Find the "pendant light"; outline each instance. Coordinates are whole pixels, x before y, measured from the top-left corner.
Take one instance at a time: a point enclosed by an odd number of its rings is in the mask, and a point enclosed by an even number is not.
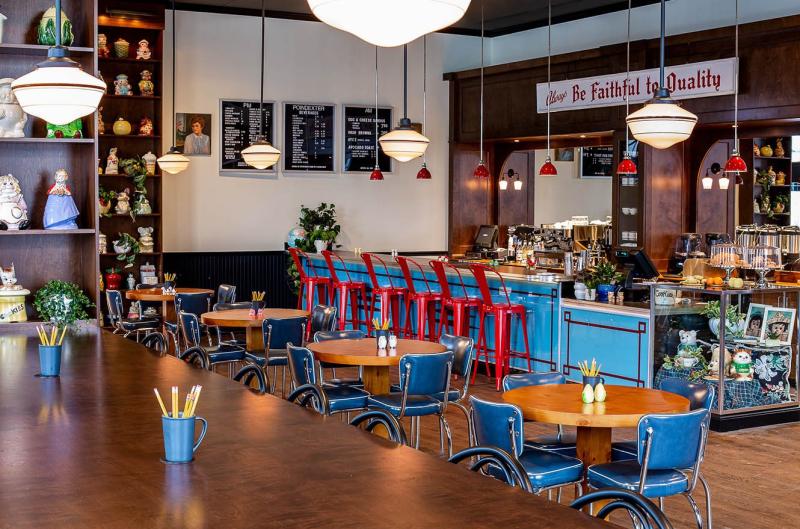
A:
[[[665,0],[661,0],[660,68],[659,86],[654,98],[647,103],[644,107],[626,117],[626,121],[636,139],[658,149],[666,149],[689,138],[698,120],[697,116],[679,106],[677,102],[671,99],[669,90],[665,87]]]
[[[374,109],[375,141],[375,165],[370,175],[370,180],[375,181],[381,181],[385,179],[380,168],[379,159],[379,144],[378,140],[379,136],[378,105],[379,70],[378,69],[378,48],[376,45],[375,50],[375,105]]]
[[[487,179],[491,176],[484,160],[484,65],[484,43],[485,39],[484,22],[484,5],[483,0],[481,0],[481,43],[480,76],[480,120],[479,143],[480,155],[478,164],[474,171],[473,176],[480,179]]]
[[[95,112],[107,87],[103,81],[85,72],[79,64],[68,57],[69,52],[67,47],[62,46],[62,19],[61,0],[55,0],[55,45],[49,48],[46,61],[37,64],[35,69],[10,83],[12,90],[19,104],[25,112],[56,125],[64,125]]]
[[[306,0],[314,15],[321,21],[336,28],[350,33],[374,45],[384,47],[393,47],[408,43],[425,34],[430,33],[451,25],[463,17],[471,0]]]
[[[547,155],[544,163],[539,170],[539,176],[557,176],[557,169],[551,160],[550,147],[550,99],[551,77],[551,29],[552,23],[551,4],[551,0],[548,0],[548,51],[547,74],[548,81],[547,86]]]
[[[427,74],[427,34],[423,38],[423,109],[422,132],[424,135],[426,131],[426,96]],[[418,171],[416,179],[427,180],[433,178],[427,167],[426,159],[426,155],[423,155],[423,161],[421,169]]]
[[[169,174],[177,174],[187,169],[190,161],[189,158],[183,155],[174,144],[166,154],[157,159],[158,166],[165,172]],[[177,80],[176,73],[176,31],[177,33],[176,19],[175,0],[172,0],[172,91],[173,135],[176,127],[176,116],[175,112],[176,96],[176,84]]]
[[[259,107],[260,131],[257,141],[241,151],[242,156],[246,164],[261,170],[271,167],[279,161],[281,153],[267,141],[264,132],[264,115],[263,111],[264,101],[265,27],[265,0],[261,1],[261,66],[260,89],[260,103]]]
[[[738,185],[740,178],[740,174],[747,171],[747,166],[739,152],[738,121],[738,101],[739,79],[739,26],[738,11],[739,1],[735,0],[735,54],[736,60],[734,78],[734,134],[734,146],[730,157],[726,163],[724,171],[726,175],[733,174],[736,176]],[[722,190],[722,181],[720,178],[720,187]]]
[[[424,154],[430,142],[428,138],[415,131],[408,116],[408,102],[407,85],[408,71],[407,44],[403,46],[404,67],[404,116],[395,129],[384,135],[379,139],[380,145],[383,149],[384,153],[400,162],[406,162],[419,157]]]
[[[628,150],[629,146],[629,129],[626,122],[625,139],[625,145],[623,158],[618,165],[617,172],[620,175],[624,175],[628,176],[637,174],[638,170],[636,165],[632,159],[631,154]],[[625,101],[626,109],[626,117],[629,113],[630,63],[630,40],[631,16],[632,0],[628,0],[627,25],[627,42],[626,55],[627,59],[626,64]]]

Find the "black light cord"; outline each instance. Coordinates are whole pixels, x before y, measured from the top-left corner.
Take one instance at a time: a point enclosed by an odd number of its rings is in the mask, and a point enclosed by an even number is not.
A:
[[[177,81],[176,72],[176,15],[175,0],[172,0],[172,68],[173,72],[172,87],[172,103],[173,125],[173,134],[176,128],[176,115],[175,111],[176,101],[176,83]],[[176,147],[174,143],[170,151],[177,151]]]
[[[261,80],[260,85],[260,103],[259,107],[260,127],[260,132],[259,139],[264,141],[264,115],[263,111],[264,99],[264,75],[265,69],[264,65],[265,61],[265,1],[262,0],[261,5],[261,72],[260,76]]]
[[[407,112],[408,104],[407,86],[408,82],[408,59],[407,44],[404,44],[403,50],[404,58],[404,119],[408,119],[408,110]]]

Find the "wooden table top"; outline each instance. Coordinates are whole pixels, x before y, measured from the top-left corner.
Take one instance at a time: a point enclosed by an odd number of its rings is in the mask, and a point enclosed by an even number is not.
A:
[[[264,308],[263,318],[250,318],[249,313],[249,309],[237,309],[222,311],[214,311],[201,314],[201,322],[206,324],[224,327],[261,327],[263,319],[283,319],[301,317],[308,317],[310,312],[303,310],[276,308]]]
[[[148,289],[130,290],[126,291],[126,299],[144,301],[170,301],[174,300],[174,294],[164,294],[161,288]],[[214,291],[209,289],[195,288],[185,287],[187,288],[176,288],[176,293],[197,294],[209,294],[213,295]]]
[[[310,343],[306,346],[313,352],[318,361],[357,366],[394,366],[399,365],[400,359],[404,354],[425,354],[440,353],[446,351],[445,347],[438,343],[429,341],[406,339],[398,339],[397,350],[378,351],[376,338],[372,337],[361,339],[350,339],[332,340],[316,343]]]
[[[641,416],[651,413],[672,413],[689,411],[689,401],[684,397],[668,392],[651,389],[612,385],[606,385],[607,401],[600,403],[584,404],[581,399],[582,384],[557,384],[553,385],[530,386],[507,391],[502,396],[504,401],[514,404],[520,407],[526,419],[547,423],[591,427],[636,427]]]
[[[1,526],[18,529],[37,528],[102,527],[106,529],[196,527],[254,528],[362,527],[403,528],[482,527],[487,528],[536,527],[541,529],[609,527],[602,521],[439,460],[435,456],[400,446],[345,425],[338,417],[324,417],[270,395],[257,395],[223,376],[189,366],[171,356],[161,357],[137,344],[106,332],[66,338],[60,379],[34,378],[39,368],[35,333],[5,331],[0,339],[4,354],[0,384],[0,498]],[[196,413],[209,421],[208,433],[191,465],[165,465],[158,460],[163,454],[161,419],[153,388],[168,396],[170,385],[179,385],[182,397],[195,383],[204,385]]]

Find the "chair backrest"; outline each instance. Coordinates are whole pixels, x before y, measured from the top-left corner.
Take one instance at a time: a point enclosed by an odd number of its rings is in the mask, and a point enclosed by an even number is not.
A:
[[[432,260],[428,262],[435,274],[441,290],[444,299],[448,299],[452,298],[451,292],[447,275],[446,275],[444,263],[437,260]],[[466,296],[466,289],[465,294]]]
[[[177,293],[175,296],[175,307],[176,313],[181,312],[191,313],[199,317],[202,314],[210,311],[210,305],[211,295],[206,293]]]
[[[474,356],[474,341],[470,338],[451,335],[447,334],[443,334],[438,342],[442,345],[445,346],[447,350],[453,352],[453,373],[465,379],[465,386],[469,383],[469,376],[471,373]]]
[[[702,408],[710,411],[715,396],[716,388],[700,382],[690,382],[684,379],[676,378],[664,378],[660,384],[659,389],[680,395],[688,399],[690,403],[690,409],[694,410]]]
[[[248,301],[239,301],[241,302],[225,303],[215,303],[213,307],[213,311],[221,311],[243,309],[250,309],[252,306],[252,302]]]
[[[504,377],[502,381],[503,391],[507,391],[522,387],[543,385],[566,384],[566,376],[557,372],[546,372],[544,373],[525,373],[508,375]]]
[[[320,331],[329,331],[333,330],[336,324],[336,314],[337,310],[335,306],[317,305],[311,311],[310,321],[311,333],[312,335]]]
[[[512,404],[487,401],[471,395],[471,415],[474,440],[478,446],[492,446],[503,450],[518,457],[522,452],[523,444],[523,416],[521,410],[516,406]]]
[[[289,252],[297,270],[301,280],[309,276],[316,277],[316,273],[307,254],[298,248],[289,248]],[[309,265],[308,272],[303,268],[302,258],[305,258]]]
[[[219,284],[217,291],[216,303],[231,303],[235,302],[236,296],[236,286],[227,284]]]
[[[710,415],[709,411],[701,408],[696,410],[683,413],[669,414],[651,414],[643,416],[638,423],[638,440],[639,444],[638,457],[639,463],[648,470],[679,469],[690,469],[696,467],[702,459]]]
[[[112,324],[115,324],[123,318],[123,305],[121,293],[119,290],[106,290],[106,301],[110,319]]]
[[[282,319],[268,318],[262,321],[262,331],[266,351],[273,350],[283,350],[287,348],[288,344],[302,344],[305,332],[306,318],[301,317],[295,318],[286,318]]]
[[[406,286],[411,294],[415,294],[417,292],[411,270],[411,266],[415,267],[419,272],[424,283],[427,293],[433,292],[427,279],[424,271],[421,265],[416,261],[410,258],[402,256],[396,257],[396,261],[400,267],[402,273],[406,283]]]
[[[331,331],[321,331],[314,333],[313,338],[314,342],[322,342],[331,340],[348,339],[362,339],[366,337],[366,333],[361,330],[344,330],[338,331],[335,330]]]
[[[613,512],[620,509],[626,510],[628,514],[635,518],[635,526],[644,529],[673,529],[673,525],[657,505],[647,498],[635,492],[619,488],[606,488],[586,493],[569,504],[572,509],[580,510],[602,500],[603,504],[596,512],[595,516],[600,519],[606,519]]]
[[[289,370],[295,387],[298,388],[304,385],[317,383],[314,357],[313,352],[304,347],[295,346],[290,343],[287,346]]]
[[[377,255],[369,253],[363,253],[362,257],[368,272],[371,282],[372,289],[382,288],[383,286],[378,281],[378,280],[373,261],[377,261],[381,265],[386,276],[390,287],[394,288],[394,284],[385,261]]]
[[[386,431],[391,441],[403,445],[408,444],[405,432],[401,424],[396,418],[386,411],[379,409],[371,409],[360,414],[350,421],[350,426],[361,427],[363,424],[364,430],[371,433],[376,426],[382,426]]]
[[[163,334],[159,332],[150,332],[142,339],[140,343],[144,346],[148,348],[163,352],[167,350],[167,343],[165,338]]]
[[[453,361],[453,352],[447,351],[442,353],[428,354],[407,354],[402,357],[399,364],[400,380],[400,385],[406,395],[431,395],[448,391]]]
[[[522,489],[527,492],[532,492],[532,487],[526,471],[519,461],[513,456],[504,450],[491,446],[474,446],[465,449],[449,458],[448,462],[458,464],[467,459],[471,462],[469,467],[470,471],[488,473],[494,477],[501,479],[508,484]]]
[[[323,249],[322,254],[325,259],[326,263],[332,282],[336,283],[340,282],[338,277],[334,259],[338,260],[341,265],[341,271],[343,271],[346,277],[348,282],[352,282],[349,272],[343,259],[332,251]]]
[[[488,266],[479,264],[471,264],[470,269],[474,276],[478,285],[485,306],[489,308],[494,307],[494,302],[488,282],[487,273],[495,276],[500,282],[502,293],[505,295],[506,301],[510,306],[511,303],[510,296],[505,284],[503,277],[494,269]]]
[[[197,315],[189,312],[181,311],[179,313],[179,324],[188,347],[195,347],[200,346],[201,337],[199,321]]]

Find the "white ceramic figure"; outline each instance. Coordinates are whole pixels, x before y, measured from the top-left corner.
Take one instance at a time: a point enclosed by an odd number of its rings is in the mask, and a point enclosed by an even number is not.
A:
[[[107,159],[106,167],[105,172],[106,175],[114,175],[119,174],[118,170],[118,166],[119,160],[117,154],[117,147],[112,147],[109,152]]]
[[[136,59],[141,60],[149,60],[151,57],[151,51],[149,48],[149,42],[145,39],[143,39],[138,42],[138,47],[136,53]]]
[[[99,233],[98,240],[98,253],[103,254],[108,253],[108,242],[107,237],[104,233]]]
[[[146,171],[147,176],[151,176],[155,175],[155,173],[157,158],[152,152],[149,151],[144,155],[142,157],[145,163]]]
[[[22,286],[17,284],[17,279],[15,273],[15,268],[13,262],[10,267],[0,267],[0,279],[2,282],[2,287],[0,287],[0,290],[22,290]]]
[[[115,212],[118,214],[128,214],[130,211],[129,194],[129,190],[127,187],[126,189],[118,193],[116,197],[117,201],[115,208]]]
[[[126,282],[129,290],[134,290],[136,285],[136,281],[132,273],[129,273],[128,277],[126,278]]]
[[[139,243],[141,253],[152,253],[154,250],[154,240],[152,236],[154,229],[153,227],[138,227],[138,233],[140,234]]]
[[[23,111],[11,89],[11,83],[15,80],[12,78],[2,78],[0,81],[0,137],[25,137],[24,128],[28,118],[27,114]]]
[[[737,381],[749,381],[753,380],[754,369],[752,363],[752,359],[751,354],[746,350],[740,349],[735,352],[730,368],[730,374],[734,376]]]
[[[27,206],[18,181],[13,175],[9,174],[0,176],[0,230],[14,230],[25,229],[29,226],[29,222],[27,214]]]

